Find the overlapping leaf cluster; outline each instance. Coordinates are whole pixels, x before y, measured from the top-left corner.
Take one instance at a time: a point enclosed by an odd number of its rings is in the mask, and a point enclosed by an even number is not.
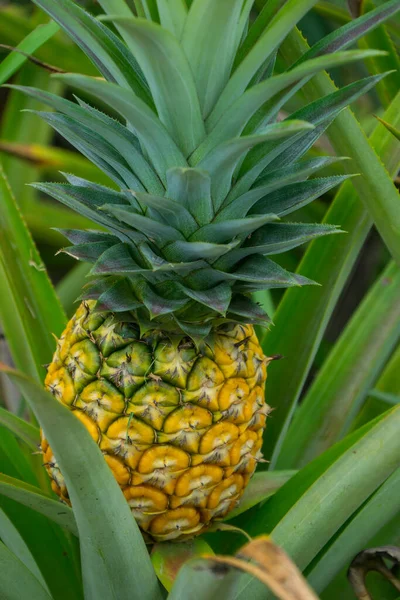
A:
[[[244,57],[240,42],[246,28],[251,2],[196,2],[189,12],[182,2],[178,9],[161,2],[160,24],[127,16],[109,17],[120,32],[122,39],[71,1],[37,0],[36,4],[48,12],[71,35],[96,65],[105,80],[79,75],[61,75],[62,80],[112,108],[126,124],[109,117],[77,98],[77,104],[31,88],[18,88],[55,108],[56,112],[39,114],[54,128],[100,168],[119,186],[120,192],[67,174],[68,184],[38,184],[38,188],[102,226],[102,231],[61,230],[73,244],[64,251],[78,259],[94,263],[83,297],[98,299],[98,308],[117,312],[134,311],[144,331],[153,328],[182,331],[194,337],[205,337],[214,326],[227,320],[266,325],[270,319],[250,297],[251,292],[270,288],[296,286],[313,282],[303,277],[288,272],[269,258],[314,238],[337,231],[334,226],[280,222],[281,218],[300,208],[344,180],[347,176],[309,178],[336,159],[328,158],[303,159],[304,155],[344,107],[375,85],[381,76],[366,78],[310,104],[277,123],[279,111],[299,88],[316,72],[378,54],[374,50],[338,52],[360,35],[368,24],[328,37],[286,73],[272,76],[278,44],[311,2],[289,3]],[[391,2],[374,19],[397,9]],[[112,3],[103,2],[104,8],[112,13]]]

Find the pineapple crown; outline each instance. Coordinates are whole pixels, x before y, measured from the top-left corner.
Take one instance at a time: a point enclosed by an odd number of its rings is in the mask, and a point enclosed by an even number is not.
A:
[[[94,263],[82,298],[97,299],[97,309],[118,313],[132,311],[144,330],[161,329],[203,339],[214,328],[229,321],[268,325],[269,317],[250,296],[255,291],[314,283],[304,277],[287,271],[269,258],[315,238],[339,231],[332,225],[291,223],[279,220],[343,181],[349,175],[314,178],[310,177],[337,159],[329,157],[308,158],[305,154],[343,108],[371,88],[381,77],[368,77],[308,105],[277,123],[282,106],[317,72],[380,53],[373,51],[341,51],[364,32],[367,20],[396,10],[396,0],[358,20],[358,30],[351,23],[323,39],[288,70],[274,74],[276,57],[283,39],[317,0],[288,0],[280,11],[268,4],[249,29],[252,0],[142,0],[136,3],[138,17],[122,2],[99,0],[108,17],[96,19],[70,0],[33,0],[63,28],[91,59],[103,77],[97,78],[75,74],[57,75],[63,82],[91,96],[120,116],[118,121],[77,98],[75,103],[33,88],[18,87],[56,110],[39,114],[115,183],[119,191],[67,174],[67,184],[41,183],[35,186],[100,225],[100,230],[60,230],[73,245],[63,250],[77,259]]]

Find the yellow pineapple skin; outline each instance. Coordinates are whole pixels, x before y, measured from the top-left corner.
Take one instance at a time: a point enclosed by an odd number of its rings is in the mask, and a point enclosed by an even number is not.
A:
[[[56,399],[66,405],[85,426],[102,451],[131,508],[132,512],[148,541],[184,540],[204,532],[214,520],[222,519],[236,506],[260,459],[263,433],[270,408],[264,401],[266,370],[269,360],[264,356],[252,326],[233,324],[225,325],[214,334],[212,344],[197,349],[188,337],[175,338],[161,333],[141,336],[137,324],[112,314],[96,312],[94,300],[82,303],[62,334],[44,383]],[[46,439],[41,437],[45,465],[51,479],[53,489],[63,501],[70,502],[63,477]]]

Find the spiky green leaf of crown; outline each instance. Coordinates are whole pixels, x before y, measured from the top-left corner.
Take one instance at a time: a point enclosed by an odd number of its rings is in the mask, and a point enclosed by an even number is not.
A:
[[[63,250],[77,259],[93,263],[91,278],[82,297],[96,299],[98,309],[116,312],[132,311],[144,330],[159,328],[204,338],[216,325],[229,321],[268,325],[269,318],[251,298],[252,291],[314,283],[303,277],[286,271],[268,256],[281,253],[322,235],[337,232],[334,226],[283,222],[279,220],[344,180],[346,176],[309,178],[335,159],[327,158],[308,159],[303,157],[342,109],[377,83],[380,77],[370,77],[347,86],[276,123],[278,113],[295,92],[318,71],[347,64],[378,53],[374,51],[340,51],[398,8],[398,0],[390,1],[358,25],[351,24],[328,36],[288,71],[274,75],[275,58],[281,41],[317,0],[289,0],[254,40],[254,28],[247,33],[252,0],[142,1],[146,18],[136,18],[123,1],[99,0],[113,26],[95,19],[70,0],[33,0],[61,25],[97,66],[102,79],[70,74],[58,76],[65,82],[111,108],[121,119],[115,120],[77,98],[76,103],[33,88],[18,88],[52,106],[56,112],[39,114],[114,181],[120,192],[67,174],[68,184],[46,183],[35,186],[100,225],[99,231],[61,230],[73,245]]]

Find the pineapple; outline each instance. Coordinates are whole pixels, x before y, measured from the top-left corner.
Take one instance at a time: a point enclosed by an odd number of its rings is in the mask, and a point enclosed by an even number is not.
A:
[[[197,348],[193,340],[185,334],[170,334],[155,330],[142,334],[136,317],[100,311],[95,300],[82,302],[58,343],[58,347],[47,374],[46,385],[56,398],[71,408],[99,445],[142,530],[157,541],[185,538],[203,532],[212,520],[224,517],[237,503],[261,456],[262,435],[269,409],[264,400],[264,388],[268,359],[264,357],[252,326],[238,323],[226,323],[218,327],[209,341]],[[68,493],[56,461],[44,438],[42,444],[46,466],[52,481],[52,489],[68,503]]]
[[[276,123],[277,115],[298,86],[318,70],[363,58],[368,52],[344,52],[308,59],[281,75],[273,75],[278,44],[314,2],[292,2],[293,20],[277,16],[252,47],[244,43],[252,2],[242,0],[193,0],[189,9],[185,1],[145,3],[144,18],[134,17],[127,6],[114,16],[115,2],[100,1],[118,32],[95,19],[70,0],[34,0],[63,27],[95,63],[103,78],[66,74],[57,77],[118,113],[118,121],[77,97],[76,103],[33,88],[19,88],[57,110],[40,115],[110,177],[110,188],[66,174],[67,183],[36,184],[39,189],[97,223],[101,229],[61,231],[72,244],[63,250],[71,256],[93,264],[79,306],[60,339],[44,385],[82,422],[100,448],[148,541],[183,540],[205,532],[214,520],[223,519],[237,503],[262,457],[262,438],[270,408],[264,399],[267,366],[273,357],[264,356],[253,326],[269,327],[270,319],[252,295],[263,290],[314,283],[299,275],[288,272],[270,258],[314,238],[338,231],[334,226],[292,223],[281,219],[341,182],[345,176],[308,179],[334,158],[302,158],[342,108],[374,84],[375,78],[352,84]],[[43,434],[42,451],[53,489],[63,501],[69,502],[68,491],[52,451]]]

